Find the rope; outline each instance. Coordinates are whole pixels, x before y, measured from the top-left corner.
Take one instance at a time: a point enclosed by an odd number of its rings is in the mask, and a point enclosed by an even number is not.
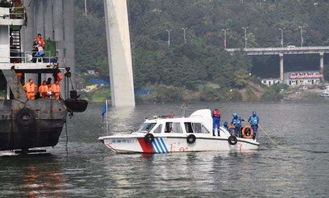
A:
[[[66,139],[65,150],[68,155],[68,140],[69,142],[68,135],[67,121],[66,119],[65,122],[65,127]]]
[[[279,143],[278,143],[270,137],[269,133],[260,125],[259,126],[259,127],[263,133],[272,143],[273,144],[279,148],[290,151],[298,151],[298,149],[293,148],[289,148],[279,145]]]
[[[69,78],[71,85],[72,90],[74,90],[73,81],[72,83],[72,78],[70,76]]]

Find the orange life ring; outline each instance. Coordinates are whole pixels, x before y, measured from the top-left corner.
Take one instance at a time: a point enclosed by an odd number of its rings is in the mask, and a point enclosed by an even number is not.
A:
[[[242,138],[248,139],[252,139],[253,137],[254,132],[252,128],[249,126],[245,126],[244,128],[243,126],[242,133]],[[250,133],[247,134],[247,128],[250,132]]]

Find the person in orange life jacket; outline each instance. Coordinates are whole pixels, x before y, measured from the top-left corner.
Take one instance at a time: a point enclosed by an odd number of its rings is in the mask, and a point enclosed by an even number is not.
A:
[[[33,79],[28,79],[30,80],[26,83],[25,84],[23,87],[23,88],[26,93],[28,101],[29,100],[35,100],[35,94],[37,89],[37,85],[35,85],[33,81],[31,80]]]
[[[46,82],[44,79],[43,83],[39,86],[39,93],[41,98],[47,98],[48,96],[48,87]]]
[[[220,136],[220,111],[219,109],[215,109],[212,113],[213,121],[213,136],[215,136],[215,130],[217,129],[218,136]]]
[[[63,81],[63,75],[62,75],[60,70],[58,68],[53,74],[54,79],[59,81],[59,83],[62,79]]]
[[[43,49],[45,46],[45,42],[40,33],[39,33],[35,39],[34,41],[36,45],[38,45],[42,47]]]
[[[59,81],[56,80],[54,84],[51,85],[51,91],[55,96],[55,97],[58,101],[60,98],[60,86]]]
[[[253,139],[257,138],[258,125],[260,120],[255,111],[253,111],[251,116],[248,119],[248,121],[254,132],[253,137]]]
[[[52,95],[51,87],[52,85],[52,78],[48,78],[46,82],[46,84],[48,87],[48,94],[47,92],[48,97],[51,97]]]

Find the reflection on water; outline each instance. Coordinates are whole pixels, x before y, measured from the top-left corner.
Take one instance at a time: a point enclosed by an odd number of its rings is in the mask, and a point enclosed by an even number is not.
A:
[[[171,197],[321,197],[325,197],[329,194],[328,183],[329,154],[327,145],[329,141],[327,119],[322,119],[329,117],[329,112],[326,104],[273,104],[267,103],[241,104],[202,104],[190,105],[187,111],[187,115],[197,109],[220,107],[222,111],[223,120],[230,120],[232,112],[238,112],[245,118],[255,109],[260,116],[262,125],[281,147],[274,146],[264,135],[260,134],[261,149],[257,151],[241,152],[208,152],[164,154],[130,154],[118,155],[111,153],[96,139],[105,134],[101,117],[102,104],[90,106],[87,113],[76,116],[69,120],[69,154],[65,153],[65,134],[63,133],[57,146],[48,150],[52,155],[35,155],[27,157],[18,156],[0,157],[0,197]],[[171,113],[182,115],[180,105],[142,105],[134,108],[110,109],[109,118],[111,132],[126,133],[131,129],[137,128],[146,117]]]
[[[135,107],[118,107],[116,108],[112,108],[110,112],[107,115],[107,120],[109,124],[110,122],[111,132],[111,133],[116,132],[127,132],[132,129],[132,126],[128,124],[126,123],[128,123],[136,117],[137,115],[133,114],[135,113]]]
[[[61,165],[62,164],[58,163],[55,157],[48,154],[44,155],[22,156],[17,156],[3,157],[1,160],[1,167],[5,168],[4,164],[10,165],[12,169],[1,171],[2,180],[1,184],[4,190],[1,194],[6,197],[10,195],[12,197],[21,196],[34,198],[45,197],[63,197],[63,175]]]
[[[61,186],[63,181],[63,177],[62,176],[59,172],[61,172],[57,164],[54,168],[54,165],[51,170],[49,168],[39,164],[31,164],[24,169],[24,174],[23,187],[24,191],[26,191],[28,195],[28,197],[34,198],[43,197],[63,197]]]

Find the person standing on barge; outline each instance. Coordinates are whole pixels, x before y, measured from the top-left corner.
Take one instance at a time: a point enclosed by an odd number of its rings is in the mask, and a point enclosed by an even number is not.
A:
[[[27,83],[25,83],[25,86],[24,84],[23,88],[26,93],[28,101],[29,100],[35,100],[35,96],[37,89],[37,85],[35,84],[34,83],[32,79],[29,79]]]

